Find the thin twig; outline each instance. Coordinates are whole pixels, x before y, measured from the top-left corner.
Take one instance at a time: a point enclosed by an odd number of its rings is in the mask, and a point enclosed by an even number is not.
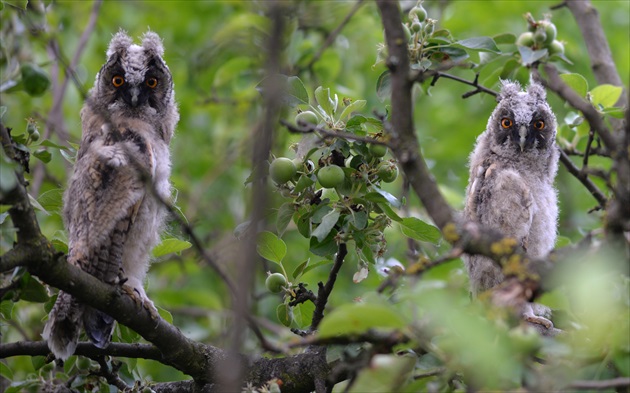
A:
[[[351,19],[355,13],[359,10],[365,0],[358,0],[348,14],[344,18],[340,24],[329,34],[324,43],[310,61],[304,68],[307,69],[311,69],[314,65],[321,57],[326,49],[332,45],[339,34]]]
[[[561,149],[559,149],[560,153],[560,160],[571,174],[579,180],[593,196],[597,201],[602,209],[605,209],[608,200],[601,190],[588,178],[587,174],[583,172],[574,164],[566,153]]]
[[[479,74],[477,73],[474,80],[472,81],[444,72],[432,70],[427,71],[418,73],[413,79],[416,81],[421,82],[429,78],[433,78],[430,86],[434,86],[440,78],[450,79],[470,86],[475,87],[475,90],[462,94],[462,98],[465,99],[479,93],[486,93],[495,97],[498,96],[498,92],[483,86],[478,83]]]
[[[584,154],[583,161],[582,169],[583,171],[587,168],[588,164],[588,160],[590,155],[592,144],[594,140],[594,133],[592,129],[589,131],[587,143]]]
[[[318,283],[319,290],[312,319],[312,323],[309,329],[310,332],[314,332],[321,322],[324,316],[324,312],[329,296],[332,291],[339,271],[347,254],[347,247],[345,243],[340,243],[338,249],[334,263],[332,267],[327,281],[325,285],[321,282]]]
[[[362,136],[347,132],[339,131],[331,131],[311,123],[300,122],[299,124],[293,124],[281,118],[280,123],[286,127],[289,132],[303,134],[312,133],[316,133],[332,138],[340,138],[348,140],[364,142],[367,143],[392,147],[385,139],[376,139],[372,137]]]
[[[621,378],[608,379],[610,380],[582,381],[574,381],[567,386],[567,390],[571,389],[586,390],[605,390],[617,388],[621,388],[630,386],[630,378],[626,377],[619,377]]]

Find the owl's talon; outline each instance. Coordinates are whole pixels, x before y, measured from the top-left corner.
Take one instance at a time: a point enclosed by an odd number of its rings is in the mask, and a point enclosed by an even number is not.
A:
[[[146,295],[143,290],[139,290],[138,288],[127,285],[123,285],[122,288],[125,293],[131,297],[138,306],[147,310],[151,316],[152,320],[157,320],[159,316],[158,311],[154,304]]]
[[[524,320],[530,323],[538,324],[543,326],[547,329],[550,329],[554,327],[553,322],[543,317],[533,316],[525,316]]]

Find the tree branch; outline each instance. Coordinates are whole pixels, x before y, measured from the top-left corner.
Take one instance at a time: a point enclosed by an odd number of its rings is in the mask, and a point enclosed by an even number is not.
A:
[[[318,283],[319,289],[317,299],[315,302],[315,308],[312,319],[312,323],[309,329],[310,332],[315,332],[324,316],[324,312],[327,302],[329,296],[332,291],[339,271],[347,254],[347,245],[344,243],[340,243],[334,264],[330,271],[329,278],[324,286],[321,281]]]
[[[560,153],[560,160],[564,165],[570,174],[571,174],[578,179],[593,196],[597,201],[599,205],[602,209],[606,209],[607,200],[606,196],[602,192],[589,178],[586,173],[582,171],[573,163],[568,155],[561,149],[559,149]]]
[[[329,34],[324,43],[319,49],[318,51],[304,68],[307,69],[311,69],[316,62],[320,59],[326,49],[332,45],[339,34],[351,19],[355,13],[359,10],[365,0],[358,0],[348,14],[344,18],[340,24]]]

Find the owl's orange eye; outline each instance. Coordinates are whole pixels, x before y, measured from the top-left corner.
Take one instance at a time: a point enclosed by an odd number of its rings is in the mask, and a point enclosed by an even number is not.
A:
[[[534,127],[539,130],[542,130],[545,126],[545,125],[544,121],[540,120],[538,120],[534,122]]]
[[[119,87],[123,85],[125,81],[123,77],[118,75],[117,75],[112,78],[112,83],[115,87]]]
[[[511,119],[507,118],[503,118],[501,121],[501,126],[505,129],[509,128],[513,125],[513,121]]]
[[[152,89],[156,87],[158,83],[157,79],[152,77],[153,78],[148,78],[146,81],[146,85]]]

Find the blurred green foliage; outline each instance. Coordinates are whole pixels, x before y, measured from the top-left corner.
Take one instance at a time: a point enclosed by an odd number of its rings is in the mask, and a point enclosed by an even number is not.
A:
[[[248,219],[252,197],[247,179],[251,172],[251,142],[262,117],[262,100],[256,88],[263,78],[269,22],[265,15],[266,1],[104,1],[66,93],[55,103],[55,98],[94,7],[89,1],[2,1],[0,71],[1,119],[32,153],[30,174],[26,174],[42,230],[60,251],[66,251],[59,203],[81,132],[79,113],[84,96],[105,60],[105,50],[110,38],[120,28],[137,37],[150,28],[164,39],[166,61],[173,75],[181,117],[172,146],[174,184],[177,204],[215,260],[234,278],[238,275],[235,262],[240,245],[232,231]],[[573,379],[597,379],[630,374],[628,280],[618,262],[620,255],[590,255],[566,276],[572,277],[542,300],[570,314],[572,333],[559,340],[544,340],[492,318],[494,311],[469,303],[462,263],[458,259],[428,271],[415,285],[406,285],[395,296],[395,305],[373,293],[384,277],[375,273],[383,266],[370,264],[367,278],[352,281],[365,265],[357,249],[351,247],[328,305],[335,309],[321,327],[329,334],[354,331],[343,326],[373,326],[388,328],[405,326],[415,343],[408,345],[410,359],[383,355],[361,373],[353,390],[400,387],[409,375],[447,367],[451,371],[411,382],[403,391],[472,387],[491,389],[517,388],[526,379],[534,388],[560,388]],[[377,82],[385,67],[376,54],[384,39],[380,17],[373,2],[365,3],[316,62],[310,64],[327,38],[354,6],[354,2],[297,1],[288,8],[282,63],[284,74],[301,78],[311,103],[317,86],[325,86],[342,100],[366,101],[361,113],[367,117],[387,112],[389,102],[378,95]],[[441,78],[434,87],[417,86],[414,117],[419,140],[431,171],[451,204],[460,210],[468,175],[466,163],[477,135],[484,130],[495,99],[482,93],[462,100],[471,87]],[[223,282],[183,243],[173,240],[155,251],[156,262],[149,273],[148,294],[187,336],[220,347],[230,329],[229,295]],[[573,78],[587,92],[597,88],[580,31],[568,9],[548,10],[555,1],[425,1],[429,17],[437,20],[436,30],[447,29],[457,39],[508,34],[517,37],[528,28],[523,16],[528,11],[537,19],[550,12],[570,63],[557,62],[561,70],[581,76]],[[278,295],[269,294],[264,285],[267,270],[291,274],[313,290],[327,277],[331,261],[309,252],[309,241],[289,222],[280,233],[287,249],[278,262],[261,262],[256,278],[254,313],[267,320],[266,331],[273,341],[287,342],[295,336],[279,322],[292,322],[281,313],[293,312],[294,327],[308,327],[312,310],[310,302],[289,310]],[[18,270],[20,286],[0,303],[2,343],[39,339],[45,316],[54,299],[38,280]],[[602,226],[603,212],[586,213],[597,203],[578,181],[561,168],[557,181],[560,198],[560,237],[565,244],[579,241],[584,233]],[[620,1],[595,1],[620,74],[626,87],[629,81],[630,2]],[[119,374],[126,380],[170,381],[186,378],[184,374],[153,361],[126,358]],[[39,358],[15,357],[0,364],[0,375],[17,382],[36,380],[37,374],[50,379],[54,371]],[[383,231],[388,244],[383,261],[393,258],[408,266],[408,235],[413,237],[414,226],[394,224]],[[578,116],[552,94],[549,99],[562,128],[559,136],[581,148],[585,146],[584,129],[569,127]],[[416,196],[404,191],[402,176],[382,188],[406,203],[400,215],[429,221]],[[474,69],[456,68],[449,72],[471,81],[479,71],[479,82],[497,91],[501,69],[495,61]],[[272,152],[277,156],[295,157],[290,147],[301,139],[277,125]],[[4,206],[0,210],[0,253],[12,248],[14,234]],[[448,250],[446,242],[420,242],[420,256],[432,259]],[[64,375],[83,374],[90,365],[73,357],[65,364]],[[125,343],[139,340],[139,336],[119,325],[114,338]],[[548,357],[550,374],[530,359],[532,353]],[[174,223],[167,228],[167,238],[187,240]],[[10,163],[2,161],[1,182],[7,187]],[[479,64],[489,57],[473,50],[468,61]],[[282,118],[294,123],[297,108],[285,108]],[[275,192],[271,205],[280,209],[287,200]],[[261,352],[252,336],[244,345],[246,351]],[[608,161],[594,157],[590,164],[607,169]],[[48,118],[55,105],[61,105],[61,118]],[[26,78],[35,73],[38,81],[26,87]],[[422,321],[423,334],[416,332],[412,322]],[[85,377],[75,379],[73,386],[85,386]],[[399,319],[383,321],[393,310]],[[34,124],[41,138],[33,137]],[[554,381],[545,380],[544,375],[554,375]],[[604,181],[593,180],[605,190]]]

